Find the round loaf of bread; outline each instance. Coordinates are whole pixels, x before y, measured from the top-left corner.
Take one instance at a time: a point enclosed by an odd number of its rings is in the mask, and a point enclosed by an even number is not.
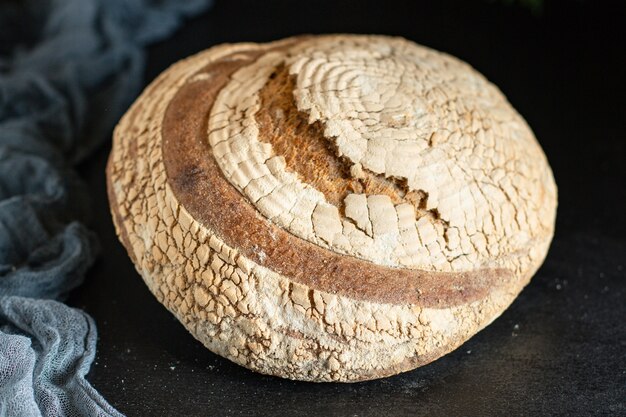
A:
[[[109,199],[117,233],[151,292],[210,350],[255,371],[298,380],[351,382],[383,377],[419,367],[453,350],[504,312],[544,260],[554,232],[557,192],[551,169],[530,128],[495,86],[462,61],[403,39],[381,36],[332,35],[291,38],[266,44],[244,43],[214,47],[171,66],[146,89],[116,127],[107,171]]]

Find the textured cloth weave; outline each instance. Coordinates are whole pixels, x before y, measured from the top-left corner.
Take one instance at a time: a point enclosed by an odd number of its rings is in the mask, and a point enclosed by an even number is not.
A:
[[[95,355],[97,333],[94,321],[85,313],[58,302],[82,281],[97,252],[97,239],[83,224],[89,219],[88,192],[71,169],[109,136],[113,125],[141,88],[145,57],[142,47],[168,35],[181,24],[183,18],[199,12],[209,5],[210,0],[47,0],[29,1],[0,1],[0,416],[94,416],[121,415],[103,399],[85,379]]]

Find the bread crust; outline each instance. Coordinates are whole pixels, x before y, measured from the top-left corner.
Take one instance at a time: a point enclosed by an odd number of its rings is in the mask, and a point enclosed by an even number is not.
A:
[[[208,349],[259,372],[300,380],[352,382],[391,375],[423,365],[451,351],[496,318],[512,302],[544,259],[553,231],[551,227],[531,239],[527,249],[532,252],[531,261],[516,266],[498,266],[496,262],[468,270],[420,269],[383,265],[322,246],[294,234],[267,218],[225,175],[207,138],[208,122],[218,96],[236,72],[272,52],[282,53],[307,42],[333,42],[345,40],[345,36],[294,38],[263,45],[251,44],[223,45],[201,53],[172,66],[148,87],[117,126],[107,169],[107,186],[117,233],[151,291]],[[554,187],[553,210],[557,207]]]

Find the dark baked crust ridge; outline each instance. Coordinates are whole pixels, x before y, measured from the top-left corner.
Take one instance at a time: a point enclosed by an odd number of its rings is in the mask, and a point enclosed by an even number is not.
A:
[[[267,50],[261,47],[257,50],[241,51],[211,63],[197,74],[207,74],[206,78],[188,82],[175,95],[168,107],[162,125],[162,153],[169,184],[176,197],[195,219],[212,229],[231,247],[237,247],[242,254],[258,264],[314,289],[363,300],[400,304],[408,303],[429,307],[443,308],[467,303],[485,298],[490,292],[499,288],[518,287],[513,272],[503,269],[484,269],[456,273],[423,271],[385,267],[327,250],[292,235],[267,220],[226,180],[211,154],[211,150],[206,140],[207,118],[217,93],[227,82],[231,74],[239,68],[254,61],[259,55]],[[260,256],[261,250],[266,256]]]

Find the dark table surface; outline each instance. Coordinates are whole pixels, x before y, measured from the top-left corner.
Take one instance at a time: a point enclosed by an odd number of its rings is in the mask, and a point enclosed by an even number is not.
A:
[[[456,351],[423,368],[387,379],[355,384],[319,384],[295,382],[253,373],[213,354],[196,341],[149,292],[114,235],[105,192],[104,165],[111,145],[106,146],[79,168],[93,190],[94,218],[91,226],[99,234],[103,251],[83,286],[72,293],[69,304],[85,309],[95,318],[99,329],[98,355],[88,378],[118,410],[131,416],[258,415],[345,415],[349,416],[484,415],[626,415],[626,13],[623,3],[585,0],[548,1],[541,15],[497,1],[321,1],[219,1],[209,13],[190,21],[175,37],[149,49],[146,83],[176,60],[221,42],[266,41],[300,33],[356,32],[400,35],[464,59],[498,85],[533,128],[552,165],[560,193],[556,234],[547,260],[527,288],[502,316]]]

